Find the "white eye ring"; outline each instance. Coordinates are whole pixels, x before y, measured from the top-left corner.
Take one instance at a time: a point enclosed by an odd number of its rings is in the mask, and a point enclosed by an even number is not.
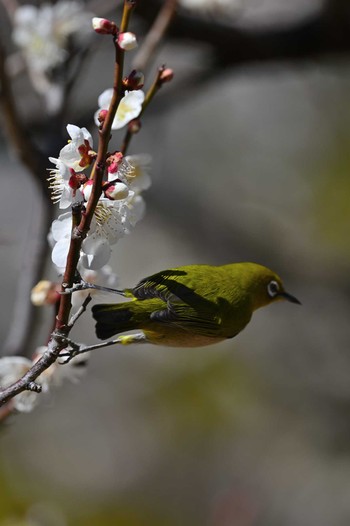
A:
[[[275,297],[279,292],[279,284],[275,281],[274,280],[268,283],[267,290],[270,297]]]

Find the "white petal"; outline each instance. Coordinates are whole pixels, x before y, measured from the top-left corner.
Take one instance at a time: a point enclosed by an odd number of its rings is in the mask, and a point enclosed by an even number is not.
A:
[[[68,186],[64,186],[62,190],[62,193],[61,198],[59,203],[59,207],[60,209],[64,209],[68,208],[71,205],[72,201],[72,191]]]
[[[14,398],[14,406],[17,411],[22,412],[30,412],[33,410],[37,403],[39,399],[38,394],[33,392],[26,391],[21,393]]]
[[[83,136],[82,129],[81,129],[77,126],[72,124],[68,124],[66,127],[68,133],[73,141],[76,141],[80,143],[83,142]]]
[[[24,5],[16,9],[14,16],[14,21],[15,25],[22,25],[26,26],[30,24],[34,24],[37,20],[38,14],[38,9],[35,7],[31,5]]]
[[[135,155],[130,155],[125,157],[125,159],[133,168],[133,170],[130,175],[131,176],[127,176],[128,182],[133,190],[146,190],[150,187],[151,183],[151,179],[149,173],[151,166],[152,159],[151,155],[147,154],[139,154]]]
[[[106,109],[108,110],[113,94],[113,88],[109,88],[102,92],[98,98],[98,105],[100,109]]]
[[[60,152],[59,156],[60,160],[64,163],[69,167],[74,169],[77,171],[81,171],[83,168],[78,165],[81,159],[81,156],[77,149],[77,145],[72,141],[63,147]]]
[[[6,386],[15,381],[21,376],[27,372],[33,363],[27,358],[20,356],[8,356],[0,358],[0,386]],[[9,378],[9,380],[5,379]]]
[[[71,213],[67,212],[60,215],[57,219],[53,221],[51,228],[52,236],[55,241],[59,241],[62,238],[66,237],[70,237],[71,230],[72,226],[72,222]]]
[[[70,242],[70,238],[63,238],[56,243],[52,251],[52,260],[55,265],[60,268],[64,268],[66,265],[67,258]]]
[[[145,96],[143,90],[136,90],[129,92],[125,91],[125,96],[121,100],[119,105],[112,125],[112,129],[119,129],[124,126],[133,119],[139,116],[142,108],[142,104]]]
[[[59,162],[59,159],[57,158],[50,157],[48,158],[51,163],[56,165],[57,166]]]
[[[93,146],[93,140],[91,135],[89,131],[84,127],[80,129],[83,135],[83,138],[88,141],[91,147]]]
[[[93,234],[87,237],[84,241],[82,247],[83,254],[81,259],[83,267],[87,269],[97,270],[104,266],[109,261],[111,253],[111,249],[110,245],[106,239]]]
[[[100,112],[102,108],[99,108],[94,114],[94,121],[96,125],[96,126],[100,126],[101,124],[101,123],[98,118],[100,114]]]

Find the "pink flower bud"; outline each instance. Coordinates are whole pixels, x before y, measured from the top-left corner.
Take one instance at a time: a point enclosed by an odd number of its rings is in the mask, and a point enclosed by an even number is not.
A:
[[[105,196],[110,199],[113,200],[118,200],[125,199],[127,196],[128,198],[129,190],[126,184],[125,184],[121,182],[117,181],[110,184],[109,184],[104,192]]]
[[[133,49],[137,47],[137,40],[135,34],[130,32],[126,32],[124,33],[120,33],[117,40],[119,47],[124,50],[128,51]]]
[[[111,155],[107,158],[106,163],[108,168],[108,172],[109,174],[113,174],[117,172],[119,167],[119,166],[123,159],[123,155],[121,152],[117,151]]]
[[[96,33],[103,34],[107,34],[116,35],[118,30],[117,26],[116,25],[113,21],[103,18],[94,17],[92,20],[92,26]]]
[[[107,116],[108,112],[108,111],[109,110],[103,109],[99,112],[98,116],[98,120],[101,124],[104,123],[105,120]]]
[[[174,76],[174,73],[172,69],[168,68],[167,68],[163,70],[160,76],[160,81],[163,83],[168,82],[172,80]]]

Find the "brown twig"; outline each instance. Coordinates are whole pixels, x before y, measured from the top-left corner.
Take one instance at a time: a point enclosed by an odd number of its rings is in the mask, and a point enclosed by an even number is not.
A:
[[[133,67],[137,70],[146,71],[152,59],[155,57],[156,51],[163,40],[166,33],[176,13],[178,4],[178,0],[166,0],[159,12],[153,24],[147,34],[140,48],[133,61]]]

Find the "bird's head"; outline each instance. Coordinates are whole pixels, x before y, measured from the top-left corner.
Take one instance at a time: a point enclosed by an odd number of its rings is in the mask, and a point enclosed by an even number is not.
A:
[[[269,269],[260,265],[252,264],[251,272],[250,276],[253,305],[254,310],[261,307],[280,300],[286,300],[296,304],[302,304],[297,298],[286,291],[280,277],[275,273]]]

